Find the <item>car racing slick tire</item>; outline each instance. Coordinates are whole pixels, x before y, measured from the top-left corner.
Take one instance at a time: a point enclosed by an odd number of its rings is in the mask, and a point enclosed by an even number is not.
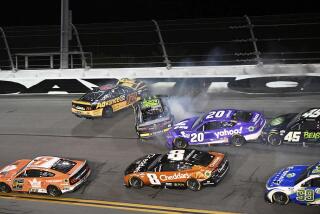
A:
[[[143,181],[141,179],[137,177],[134,177],[130,178],[129,182],[130,186],[136,189],[141,189],[144,185]]]
[[[231,144],[238,147],[241,146],[246,143],[246,142],[245,138],[241,135],[233,135],[230,140]]]
[[[106,106],[103,110],[102,116],[105,118],[109,118],[112,117],[113,113],[113,111],[112,107],[108,106],[107,108]]]
[[[0,192],[4,193],[8,193],[12,191],[11,190],[10,186],[8,186],[8,185],[4,183],[0,183]]]
[[[270,144],[274,146],[278,146],[282,144],[281,138],[279,134],[277,133],[269,133],[267,137],[267,142]]]
[[[184,139],[180,138],[177,138],[174,142],[174,146],[172,146],[176,149],[186,149],[188,146],[188,141],[187,143]]]
[[[272,195],[272,199],[274,203],[281,205],[285,205],[289,203],[289,198],[285,193],[281,192],[276,192]]]
[[[193,178],[189,179],[188,179],[186,183],[187,188],[193,191],[197,191],[201,190],[202,185],[201,184],[197,179]]]
[[[58,196],[62,195],[62,194],[61,190],[57,187],[52,185],[49,185],[47,188],[47,194],[54,197],[58,197]]]

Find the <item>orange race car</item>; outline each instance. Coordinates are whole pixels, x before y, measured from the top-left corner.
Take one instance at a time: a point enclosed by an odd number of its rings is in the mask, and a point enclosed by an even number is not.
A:
[[[32,160],[19,160],[5,167],[0,170],[0,192],[4,192],[7,193],[12,191],[21,192],[27,192],[46,193],[52,196],[59,196],[63,193],[69,192],[74,190],[86,181],[91,171],[86,161],[72,160],[56,157],[44,156],[42,157],[38,157]]]
[[[225,175],[229,167],[229,163],[224,154],[215,152],[209,152],[188,149],[184,150],[172,150],[165,154],[150,154],[133,162],[125,171],[124,184],[126,187],[141,188],[146,185],[147,186],[181,187],[186,187],[194,191],[200,190],[202,186],[209,185],[216,185]]]

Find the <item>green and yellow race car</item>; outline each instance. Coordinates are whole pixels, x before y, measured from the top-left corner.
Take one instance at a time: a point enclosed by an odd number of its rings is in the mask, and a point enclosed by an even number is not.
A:
[[[147,86],[144,82],[136,80],[124,79],[120,79],[116,85],[108,85],[97,87],[85,94],[81,97],[72,101],[72,113],[79,117],[87,118],[110,117],[112,116],[114,112],[118,111],[134,104],[138,101],[142,99],[142,97],[147,96],[149,91]]]

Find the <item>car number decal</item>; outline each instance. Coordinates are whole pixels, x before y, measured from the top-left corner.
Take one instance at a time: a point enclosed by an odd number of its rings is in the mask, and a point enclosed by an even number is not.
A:
[[[320,109],[312,109],[308,111],[303,114],[302,117],[307,118],[318,118],[316,117],[320,116]]]
[[[161,185],[161,183],[156,174],[152,173],[148,173],[147,176],[149,180],[152,185]]]
[[[306,189],[308,190],[299,190],[297,191],[297,195],[296,200],[301,201],[306,201],[310,202],[314,201],[314,190],[310,189]]]
[[[183,160],[184,156],[185,150],[171,150],[170,152],[169,150],[168,157],[166,157],[170,160],[176,161],[180,161]]]
[[[290,131],[284,138],[285,141],[290,142],[299,142],[300,140],[301,132],[299,131],[294,131],[296,132]]]
[[[224,117],[222,116],[226,113],[225,112],[224,110],[219,110],[221,111],[215,111],[209,112],[207,116],[206,115],[206,119],[219,118]]]
[[[191,136],[191,140],[189,141],[194,142],[203,142],[204,140],[204,133],[200,133],[202,132],[198,133],[192,133]]]

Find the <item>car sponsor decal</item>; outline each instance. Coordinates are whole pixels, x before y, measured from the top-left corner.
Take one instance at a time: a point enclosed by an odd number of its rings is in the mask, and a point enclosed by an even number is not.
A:
[[[284,171],[282,172],[281,176],[277,179],[272,182],[279,185],[280,184],[281,184],[289,172],[289,171],[293,169],[293,167],[289,167]]]
[[[241,134],[242,132],[242,126],[238,129],[234,129],[230,130],[224,129],[223,131],[215,132],[214,131],[214,135],[217,137],[215,138],[219,138],[225,136],[229,136],[235,134]]]
[[[142,160],[138,163],[138,165],[134,171],[134,173],[138,172],[142,169],[141,168],[145,166],[149,159],[150,160],[153,156],[154,158],[155,154],[151,154],[151,155],[146,156],[146,158]]]
[[[16,178],[18,179],[14,179],[12,186],[14,190],[22,190],[24,182],[24,179],[22,178]]]
[[[121,102],[125,100],[125,95],[122,95],[118,97],[110,100],[104,101],[100,103],[97,104],[97,108],[102,108],[106,106],[108,106]]]
[[[187,122],[189,120],[185,120],[183,121],[182,121],[174,125],[174,129],[188,129]]]
[[[215,167],[217,163],[221,160],[221,156],[220,158],[219,156],[215,158],[213,162],[208,166],[210,167]]]
[[[285,176],[288,178],[292,178],[297,174],[293,173],[289,173]]]
[[[252,121],[253,122],[255,123],[256,122],[260,115],[261,114],[256,114]]]
[[[303,135],[304,139],[320,139],[320,132],[311,132],[305,131],[307,132],[303,132]]]
[[[83,110],[84,112],[85,108],[80,106],[79,106],[74,107],[79,110]]]
[[[159,99],[145,99],[147,100],[143,100],[142,103],[143,108],[154,107],[159,105],[160,103],[159,104]]]
[[[316,168],[312,170],[312,174],[315,174],[320,173],[320,166],[319,165],[315,167]]]
[[[270,121],[270,125],[272,126],[276,126],[281,124],[285,121],[284,117],[278,117],[276,118],[275,118]]]
[[[41,188],[41,181],[38,181],[38,180],[34,178],[34,179],[29,181],[30,184],[32,188]]]
[[[191,177],[188,173],[182,173],[178,172],[180,173],[175,173],[172,175],[160,175],[159,177],[161,181],[179,180],[180,179],[187,179]]]

